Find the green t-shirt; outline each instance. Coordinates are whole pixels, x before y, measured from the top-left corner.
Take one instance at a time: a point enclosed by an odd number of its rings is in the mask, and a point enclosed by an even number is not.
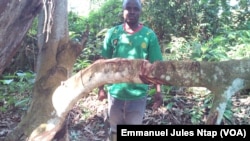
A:
[[[125,32],[123,28],[123,25],[119,25],[115,27],[114,27],[109,30],[108,31],[105,37],[102,52],[102,56],[109,59],[114,58],[140,59],[146,59],[150,61],[151,63],[155,61],[159,61],[162,60],[162,56],[158,40],[156,35],[152,30],[147,27],[143,26],[140,30],[132,34]],[[148,85],[146,84],[124,83],[120,83],[116,84],[108,85],[108,89],[109,93],[110,94],[114,97],[123,100],[133,100],[138,99],[143,97],[147,95]]]

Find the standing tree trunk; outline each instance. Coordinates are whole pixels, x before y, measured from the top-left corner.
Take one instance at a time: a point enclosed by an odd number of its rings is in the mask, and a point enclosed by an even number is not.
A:
[[[16,52],[19,48],[23,38],[26,34],[38,12],[41,10],[42,4],[42,0],[1,0],[0,3],[0,75],[2,74],[6,67],[10,64],[11,60],[16,53]]]
[[[47,0],[39,16],[38,29],[38,44],[39,52],[37,66],[37,73],[33,93],[33,98],[29,109],[26,114],[22,120],[14,130],[13,132],[9,134],[6,140],[10,141],[23,140],[27,140],[34,141],[32,140],[47,141],[52,140],[54,136],[62,127],[64,122],[64,118],[59,120],[55,119],[56,113],[53,106],[52,100],[52,96],[56,88],[60,85],[61,81],[67,80],[69,76],[71,76],[73,66],[77,58],[80,54],[84,44],[86,43],[87,38],[87,34],[84,34],[81,44],[72,42],[69,40],[68,29],[68,23],[67,0]]]

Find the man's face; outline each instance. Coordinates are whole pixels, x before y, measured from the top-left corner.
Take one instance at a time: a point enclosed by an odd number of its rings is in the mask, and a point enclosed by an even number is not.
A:
[[[138,24],[139,19],[141,11],[141,8],[139,4],[136,0],[127,0],[127,1],[124,7],[123,11],[123,15],[125,22],[131,25],[136,24]]]

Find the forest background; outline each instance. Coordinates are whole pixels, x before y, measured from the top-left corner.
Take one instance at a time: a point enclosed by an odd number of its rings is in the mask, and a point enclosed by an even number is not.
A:
[[[228,0],[164,0],[142,0],[143,4],[143,10],[141,22],[155,31],[159,39],[162,51],[164,56],[164,60],[183,60],[206,61],[223,61],[233,59],[238,59],[249,58],[250,54],[250,0],[240,0],[233,4]],[[0,102],[1,122],[4,114],[8,119],[14,113],[18,113],[16,121],[20,120],[21,113],[27,110],[28,104],[32,96],[32,90],[36,73],[36,62],[38,50],[37,47],[37,19],[35,19],[32,26],[25,37],[18,52],[4,72],[0,77]],[[88,27],[90,33],[87,44],[74,66],[74,73],[88,66],[99,59],[103,38],[108,28],[122,23],[121,1],[113,0],[90,0],[90,6],[81,8],[91,10],[88,14],[83,15],[69,9],[69,28],[70,38],[79,43],[84,30]],[[179,121],[179,124],[204,124],[206,112],[210,108],[212,100],[208,90],[200,88],[180,88],[169,86],[163,86],[163,92],[166,94],[164,98],[164,107],[168,116],[172,113],[172,118],[166,118],[166,120],[159,120],[155,123],[152,119],[148,118],[150,114],[149,112],[145,119],[145,124],[171,124],[170,119],[180,116],[184,119]],[[238,93],[235,98],[230,101],[224,116],[223,124],[249,124],[250,109],[245,105],[237,105],[237,101],[244,100],[250,97],[250,90],[245,90]],[[77,107],[82,112],[78,112],[78,120],[73,127],[77,127],[91,117],[95,114],[97,107],[92,112],[90,107]],[[186,105],[189,100],[185,99],[179,95],[186,95],[192,93],[196,93],[191,98],[191,105]],[[79,105],[98,105],[96,100],[90,99],[88,102],[96,104],[83,104],[83,101],[79,101]],[[181,110],[182,115],[177,115],[183,105],[188,110]],[[154,89],[150,89],[149,95],[154,94]],[[96,97],[96,93],[94,90],[91,96]],[[1,132],[0,135],[4,136],[7,132]],[[100,127],[105,126],[100,123]],[[149,106],[151,100],[149,97]],[[173,120],[172,123],[178,123]]]

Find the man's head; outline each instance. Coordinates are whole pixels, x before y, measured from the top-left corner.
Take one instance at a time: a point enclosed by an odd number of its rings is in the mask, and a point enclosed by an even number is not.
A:
[[[139,0],[123,0],[123,14],[124,22],[131,26],[136,25],[138,24],[142,6],[141,5],[141,1]]]

